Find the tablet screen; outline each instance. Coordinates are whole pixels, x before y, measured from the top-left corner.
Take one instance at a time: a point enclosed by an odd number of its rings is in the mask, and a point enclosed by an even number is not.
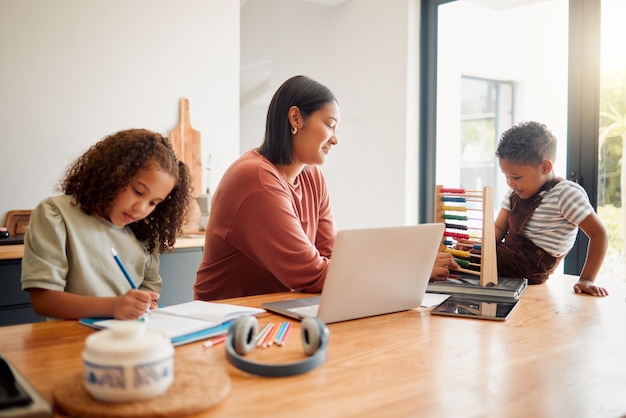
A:
[[[433,314],[464,317],[481,319],[498,320],[505,320],[516,306],[518,301],[497,302],[491,301],[481,301],[469,299],[453,298],[449,298],[432,310]]]

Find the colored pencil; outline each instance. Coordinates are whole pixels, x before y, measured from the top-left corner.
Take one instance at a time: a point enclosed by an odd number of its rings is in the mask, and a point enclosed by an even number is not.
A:
[[[118,255],[118,254],[114,248],[110,249],[115,260],[128,282],[133,289],[138,289],[138,288],[129,273],[125,266]],[[151,313],[150,307],[149,306],[145,313],[141,318],[147,320]]]
[[[279,342],[277,344],[278,346],[282,346],[285,344],[287,336],[292,327],[292,322],[287,322],[286,328],[285,329],[281,337]]]
[[[204,343],[203,346],[204,348],[208,348],[224,342],[226,341],[227,335],[223,335],[212,339]]]
[[[261,342],[270,326],[271,323],[269,322],[260,330],[262,331],[258,332],[254,338],[255,338],[255,344],[256,346],[260,346]]]
[[[288,323],[289,322],[282,322],[278,331],[274,339],[274,343],[277,344],[281,341],[282,335],[283,335]]]
[[[137,287],[130,275],[125,266],[122,262],[114,248],[111,248],[111,251],[116,262],[130,285],[133,289],[137,289]]]
[[[274,339],[277,331],[279,327],[276,324],[272,323],[271,329],[267,333],[262,345],[263,348],[266,348],[272,345]]]
[[[268,322],[261,331],[258,335],[256,339],[256,347],[261,347],[263,344],[267,335],[274,325],[272,322]]]

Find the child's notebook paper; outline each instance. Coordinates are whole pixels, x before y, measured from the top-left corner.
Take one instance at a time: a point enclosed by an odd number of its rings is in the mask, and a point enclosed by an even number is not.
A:
[[[243,315],[255,315],[266,311],[261,309],[237,305],[207,302],[197,300],[153,310],[145,320],[146,325],[148,329],[162,332],[172,339],[173,345],[179,345],[227,333],[229,322]],[[122,321],[114,319],[85,318],[78,321],[82,324],[101,329],[113,326]]]

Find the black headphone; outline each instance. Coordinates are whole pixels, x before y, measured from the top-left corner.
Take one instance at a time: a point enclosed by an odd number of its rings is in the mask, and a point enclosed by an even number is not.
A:
[[[325,362],[329,340],[329,331],[326,325],[319,319],[315,317],[307,317],[301,321],[301,331],[304,350],[309,357],[303,360],[291,363],[275,364],[262,363],[250,360],[246,360],[243,356],[251,351],[256,344],[255,338],[258,332],[258,322],[254,316],[243,316],[234,321],[229,328],[226,341],[226,357],[231,364],[244,371],[256,375],[270,377],[278,377],[291,376],[308,372]]]

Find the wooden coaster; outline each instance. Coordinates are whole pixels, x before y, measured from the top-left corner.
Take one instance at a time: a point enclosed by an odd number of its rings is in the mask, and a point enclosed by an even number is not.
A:
[[[53,398],[56,407],[72,417],[89,418],[124,418],[181,417],[195,413],[211,407],[222,401],[228,395],[231,385],[230,377],[222,370],[218,370],[212,363],[204,363],[176,358],[174,368],[174,380],[167,392],[160,396],[151,399],[131,402],[113,403],[102,402],[94,399],[86,390],[83,383],[83,371],[71,376],[60,383],[53,391]]]

